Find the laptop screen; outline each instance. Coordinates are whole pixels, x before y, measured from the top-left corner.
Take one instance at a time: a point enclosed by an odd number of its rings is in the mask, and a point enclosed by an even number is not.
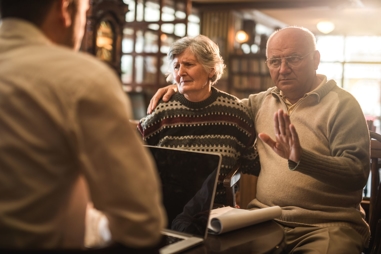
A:
[[[167,228],[176,231],[199,236],[203,238],[207,236],[207,229],[210,212],[213,206],[215,190],[221,162],[221,157],[219,154],[198,152],[160,147],[148,146],[155,160],[160,177],[162,185],[163,202],[167,213],[168,224]]]

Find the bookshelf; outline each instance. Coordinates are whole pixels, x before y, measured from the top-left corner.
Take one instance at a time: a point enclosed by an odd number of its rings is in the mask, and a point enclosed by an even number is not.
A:
[[[256,93],[263,91],[272,86],[273,84],[269,74],[268,69],[265,62],[267,57],[263,54],[234,54],[229,56],[229,77],[228,92],[240,98],[248,97],[249,94]]]

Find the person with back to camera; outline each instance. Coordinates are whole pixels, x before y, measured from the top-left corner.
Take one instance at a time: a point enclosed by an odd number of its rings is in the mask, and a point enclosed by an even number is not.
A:
[[[129,253],[157,253],[162,230],[166,224],[158,177],[152,157],[144,147],[140,137],[130,126],[131,107],[124,93],[119,79],[107,65],[87,54],[78,53],[84,31],[89,0],[1,0],[0,51],[0,137],[0,249],[30,249],[80,249],[84,248],[86,207],[89,201],[107,217],[112,241]]]
[[[213,86],[221,77],[225,67],[217,45],[206,36],[199,35],[195,37],[185,37],[176,41],[170,48],[168,53],[169,71],[168,80],[176,83],[178,90],[168,103],[161,102],[155,110],[139,121],[138,128],[145,142],[149,145],[186,149],[190,150],[221,153],[222,157],[222,164],[220,174],[220,180],[224,178],[239,161],[241,172],[258,176],[259,164],[256,151],[254,147],[255,135],[253,131],[253,119],[248,108],[235,97],[219,90]],[[215,198],[215,204],[226,204],[226,196],[222,181],[219,181]]]
[[[248,208],[260,208],[277,205],[282,208],[282,216],[275,220],[284,228],[287,253],[333,253],[359,254],[369,244],[369,227],[365,220],[365,214],[360,204],[362,199],[362,191],[367,181],[369,173],[369,134],[364,115],[356,99],[350,94],[336,85],[335,81],[316,73],[320,60],[320,54],[316,47],[315,37],[309,30],[299,27],[287,27],[274,32],[268,39],[266,52],[267,62],[271,77],[276,86],[257,94],[253,94],[243,101],[250,107],[255,119],[255,129],[258,134],[257,148],[260,160],[261,170],[257,180],[256,198],[250,202]],[[166,101],[174,92],[175,86],[169,86],[158,91],[152,99],[148,111],[155,107],[159,98],[168,92],[162,100]],[[273,125],[273,130],[269,129]]]

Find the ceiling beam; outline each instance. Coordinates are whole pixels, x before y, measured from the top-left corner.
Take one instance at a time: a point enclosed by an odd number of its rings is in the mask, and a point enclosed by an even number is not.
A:
[[[320,7],[340,8],[341,7],[352,5],[357,2],[362,2],[359,0],[304,0],[300,0],[278,1],[274,0],[270,1],[262,0],[257,0],[250,2],[239,2],[241,1],[233,2],[209,2],[193,0],[192,2],[192,6],[200,10],[228,10],[259,9],[274,9],[297,8]]]

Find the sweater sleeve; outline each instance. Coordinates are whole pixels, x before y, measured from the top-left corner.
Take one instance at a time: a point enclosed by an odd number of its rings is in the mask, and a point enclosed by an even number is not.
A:
[[[337,107],[333,108],[332,113],[327,123],[328,128],[327,137],[329,143],[330,155],[324,155],[308,150],[303,150],[302,156],[300,162],[296,170],[312,176],[331,185],[347,191],[355,191],[363,188],[367,181],[369,173],[369,156],[370,141],[369,134],[364,115],[357,101],[352,96],[348,95],[339,102]]]

